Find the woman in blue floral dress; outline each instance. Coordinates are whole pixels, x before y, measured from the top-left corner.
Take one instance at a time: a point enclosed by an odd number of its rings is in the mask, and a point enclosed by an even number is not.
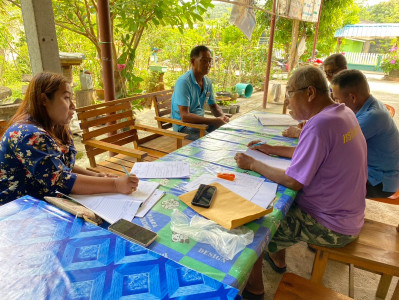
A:
[[[36,75],[29,84],[24,101],[9,122],[8,127],[1,138],[0,149],[0,205],[16,199],[27,194],[41,199],[45,196],[54,196],[57,191],[67,194],[71,193],[78,194],[88,194],[112,192],[128,194],[137,188],[139,179],[135,175],[118,177],[88,171],[75,165],[75,157],[76,153],[69,127],[75,108],[72,99],[72,89],[66,78],[59,74],[43,72]]]

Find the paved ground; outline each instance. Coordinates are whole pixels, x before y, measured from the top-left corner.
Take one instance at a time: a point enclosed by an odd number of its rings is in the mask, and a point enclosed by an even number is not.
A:
[[[399,82],[395,82],[384,80],[382,74],[369,72],[366,75],[369,81],[371,92],[376,98],[394,107],[397,113],[394,118],[397,126],[399,127]],[[307,245],[303,243],[300,243],[287,250],[287,259],[288,271],[297,274],[310,279],[314,254],[308,250]],[[329,287],[341,293],[348,295],[348,266],[338,263],[329,261],[327,267],[324,282],[325,286]],[[357,269],[355,271],[355,299],[369,300],[374,299],[379,279],[379,275]],[[399,222],[399,206],[392,206],[367,200],[366,217],[370,219],[397,226]],[[277,287],[283,275],[275,273],[266,262],[263,267],[264,280],[266,291],[265,299],[273,299]],[[263,110],[262,105],[263,92],[256,92],[249,98],[239,98],[236,104],[240,104],[240,112],[232,117],[234,118],[253,110]],[[141,123],[157,125],[153,119],[155,114],[153,110],[147,109],[137,114],[137,121]],[[271,103],[267,103],[267,107],[265,111],[278,113],[282,113],[282,105]],[[388,294],[387,299],[391,298],[395,286],[399,278],[394,278]],[[87,158],[84,156],[76,162],[82,166],[88,166]],[[78,150],[84,152],[84,148],[77,136],[75,142]]]

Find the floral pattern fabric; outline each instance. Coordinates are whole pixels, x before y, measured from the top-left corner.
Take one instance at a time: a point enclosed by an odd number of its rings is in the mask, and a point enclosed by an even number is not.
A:
[[[14,124],[7,129],[2,138],[0,146],[0,205],[4,204],[25,195],[29,195],[41,199],[45,196],[54,196],[56,191],[69,194],[76,179],[76,174],[71,173],[75,162],[76,151],[71,140],[71,145],[67,145],[59,146],[50,134],[42,128],[32,124]]]

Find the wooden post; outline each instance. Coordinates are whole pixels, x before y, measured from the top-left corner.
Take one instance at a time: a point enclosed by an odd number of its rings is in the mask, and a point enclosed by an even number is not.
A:
[[[273,4],[272,10],[273,14],[271,18],[270,32],[269,43],[268,53],[267,66],[265,78],[264,90],[263,101],[263,108],[265,109],[266,107],[268,92],[269,81],[271,66],[272,55],[274,39],[275,26],[276,18],[275,11],[276,13],[276,0],[273,0]]]
[[[297,54],[297,45],[299,33],[299,30],[300,20],[293,20],[292,29],[292,34],[291,45],[290,49],[289,62],[288,66],[289,68],[289,72],[291,73],[295,67],[295,58]]]
[[[104,87],[105,101],[115,100],[115,92],[114,73],[113,68],[112,45],[112,35],[110,23],[110,19],[109,0],[98,0],[97,2],[100,37],[101,59],[103,71]]]
[[[318,36],[319,25],[320,21],[322,8],[323,2],[323,0],[321,0],[319,11],[318,18],[318,20],[316,24],[315,34],[314,38],[312,54],[312,60],[315,59],[315,55],[316,47]]]

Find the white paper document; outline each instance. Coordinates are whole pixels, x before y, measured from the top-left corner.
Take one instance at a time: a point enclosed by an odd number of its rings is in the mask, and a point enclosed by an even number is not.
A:
[[[189,183],[184,187],[188,191],[192,191],[198,188],[200,184],[209,184],[217,182],[221,184],[230,190],[248,200],[250,200],[256,193],[264,180],[261,178],[256,177],[246,174],[234,172],[230,172],[236,175],[235,181],[230,181],[216,177],[215,175],[209,174],[204,174],[199,177],[195,180]]]
[[[255,116],[263,126],[281,126],[298,125],[299,122],[293,119],[290,115],[280,114],[258,114],[260,115],[255,115]]]
[[[159,185],[159,183],[152,182],[140,181],[137,190],[129,195],[114,193],[109,193],[86,195],[77,195],[73,194],[68,197],[72,198],[75,201],[90,209],[99,216],[111,224],[122,218],[127,220],[131,220],[133,219],[142,203],[148,199],[154,192]]]
[[[248,148],[244,153],[252,157],[257,160],[258,160],[270,166],[278,168],[285,170],[290,166],[291,160],[283,158],[267,155],[257,150],[253,150]]]
[[[168,161],[166,162],[136,162],[131,170],[131,174],[135,174],[137,177],[142,178],[190,178],[190,168],[189,163],[185,162],[173,161]]]
[[[153,194],[144,202],[143,203],[139,209],[136,214],[136,217],[144,217],[151,208],[161,199],[164,194],[165,193],[159,190],[155,190]]]
[[[87,195],[69,195],[72,199],[88,208],[105,220],[111,224],[123,218],[123,219],[130,220],[134,217],[142,202],[138,201],[134,201],[129,195],[117,194],[98,194],[96,195],[91,195],[90,194],[88,198]]]
[[[268,182],[263,182],[258,191],[255,195],[251,200],[251,201],[259,206],[264,208],[267,209],[268,207],[274,199],[276,195],[278,185],[276,183]]]

